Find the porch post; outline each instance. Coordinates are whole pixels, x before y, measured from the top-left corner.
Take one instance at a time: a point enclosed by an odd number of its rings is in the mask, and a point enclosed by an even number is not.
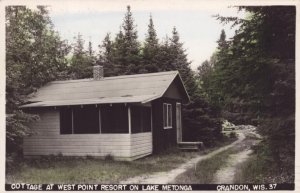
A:
[[[128,122],[129,134],[131,134],[131,110],[129,105],[128,107]]]

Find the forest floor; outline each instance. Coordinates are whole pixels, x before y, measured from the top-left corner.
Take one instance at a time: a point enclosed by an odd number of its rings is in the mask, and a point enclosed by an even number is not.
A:
[[[123,184],[168,184],[172,183],[181,184],[189,184],[193,183],[197,184],[204,183],[234,183],[235,170],[239,164],[240,164],[248,158],[251,152],[251,147],[257,143],[259,136],[252,130],[237,130],[238,136],[238,140],[226,146],[220,148],[209,153],[205,155],[200,155],[196,157],[189,160],[178,167],[169,171],[159,172],[152,174],[147,174],[130,178],[119,183]]]

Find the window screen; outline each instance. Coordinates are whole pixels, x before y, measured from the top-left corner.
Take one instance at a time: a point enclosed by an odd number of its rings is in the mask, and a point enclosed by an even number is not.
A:
[[[128,125],[128,111],[126,106],[122,104],[118,105],[119,104],[113,104],[112,106],[108,105],[101,106],[101,124],[102,122],[101,128],[101,132],[104,133],[127,133],[129,132]]]
[[[74,129],[74,133],[77,134],[87,134],[100,133],[99,126],[99,109],[92,106],[90,107],[86,106],[82,108],[78,107],[79,108],[74,108],[73,113]]]
[[[83,134],[106,133],[129,133],[128,124],[128,111],[127,107],[123,104],[115,104],[111,106],[109,105],[104,105],[100,107],[100,114],[99,109],[94,106],[88,106],[68,108],[61,108],[60,113],[60,130],[61,134]]]

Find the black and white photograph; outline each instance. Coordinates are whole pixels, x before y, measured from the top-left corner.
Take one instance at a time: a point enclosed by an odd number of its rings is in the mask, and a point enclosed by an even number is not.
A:
[[[299,172],[299,159],[296,148],[296,23],[297,1],[265,1],[261,4],[257,1],[252,2],[240,1],[152,0],[113,0],[14,1],[0,1],[3,14],[3,53],[5,65],[1,69],[1,103],[3,107],[3,168],[4,178],[2,182],[3,191],[204,191],[296,191],[299,187],[296,182]]]

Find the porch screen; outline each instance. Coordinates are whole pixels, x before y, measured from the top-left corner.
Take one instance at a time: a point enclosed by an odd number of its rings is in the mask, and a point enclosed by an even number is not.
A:
[[[109,105],[104,105],[100,106],[100,110],[96,107],[94,105],[90,106],[77,107],[69,108],[60,108],[60,134],[83,134],[106,133],[129,133],[128,124],[128,108],[124,105],[115,104],[111,106]]]
[[[101,132],[104,133],[129,133],[128,124],[128,111],[127,107],[123,104],[113,104],[112,106],[108,105],[105,105],[101,106]]]
[[[62,108],[60,111],[60,133],[63,134],[72,134],[72,109],[68,108]]]
[[[131,106],[131,127],[132,133],[148,132],[151,131],[151,108],[149,107],[135,106]]]
[[[100,132],[99,127],[99,109],[94,106],[89,107],[87,106],[86,106],[82,108],[78,107],[79,108],[74,108],[73,113],[73,121],[74,123],[73,128],[74,134],[89,134],[98,133]]]
[[[60,133],[63,134],[89,134],[98,133],[100,132],[99,127],[99,109],[94,106],[83,106],[85,107],[65,108],[61,108],[60,111]]]

